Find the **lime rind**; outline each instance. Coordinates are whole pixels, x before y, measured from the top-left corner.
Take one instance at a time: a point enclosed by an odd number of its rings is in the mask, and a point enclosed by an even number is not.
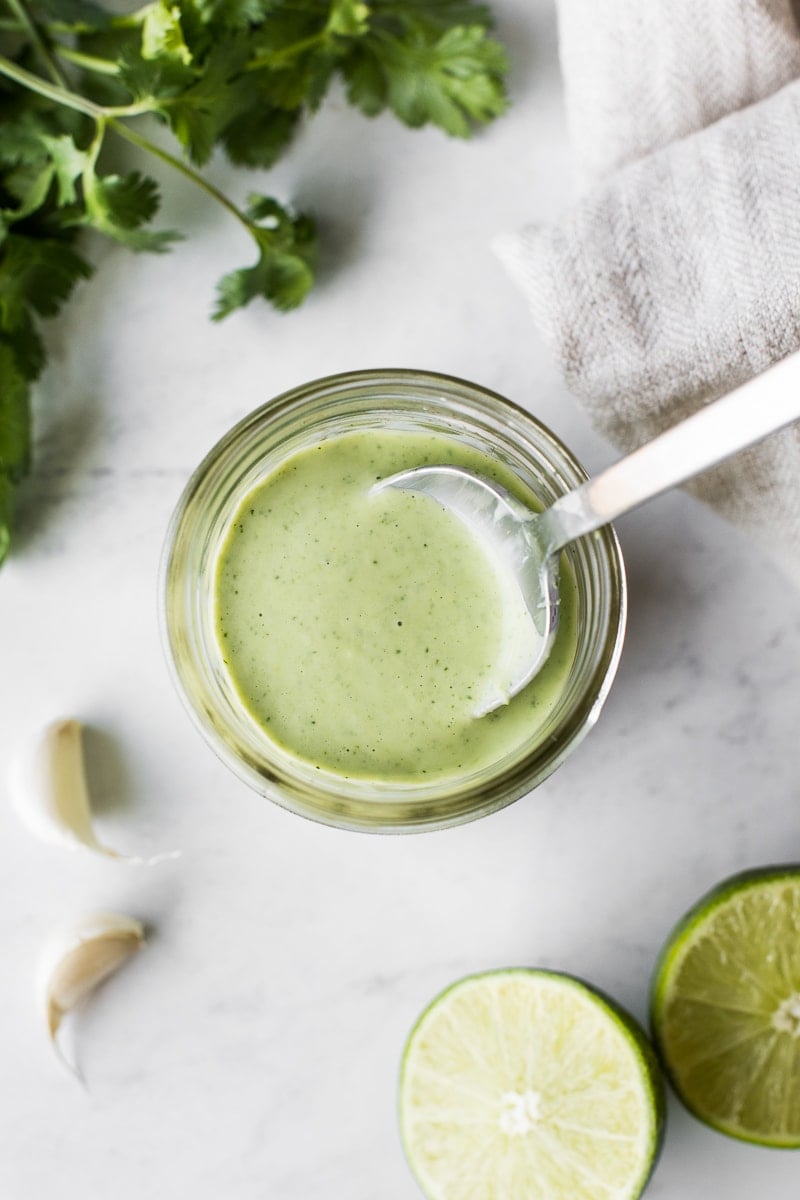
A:
[[[645,1122],[638,1134],[637,1145],[641,1150],[641,1164],[637,1174],[627,1179],[622,1189],[603,1189],[603,1194],[616,1200],[638,1200],[650,1180],[663,1144],[666,1112],[666,1092],[659,1062],[644,1031],[635,1019],[610,997],[578,977],[545,969],[513,967],[470,975],[453,983],[436,996],[421,1014],[409,1034],[402,1058],[399,1085],[399,1109],[401,1140],[411,1170],[428,1200],[462,1200],[463,1191],[443,1190],[440,1179],[431,1177],[418,1160],[409,1127],[409,1112],[405,1103],[411,1056],[417,1041],[424,1036],[428,1024],[462,991],[485,983],[495,983],[518,977],[550,982],[556,987],[573,992],[591,1007],[596,1017],[618,1036],[622,1036],[624,1044],[632,1054]],[[517,1192],[493,1191],[490,1187],[479,1195],[498,1200],[518,1200]],[[549,1200],[573,1200],[572,1192],[547,1190]],[[529,1192],[519,1192],[519,1200],[526,1200]]]
[[[735,1140],[777,1149],[800,1149],[800,1135],[786,1135],[751,1129],[737,1122],[727,1120],[700,1103],[684,1085],[679,1070],[673,1062],[665,1031],[667,1012],[672,990],[679,971],[689,952],[723,908],[734,900],[741,900],[748,892],[761,891],[773,885],[789,884],[797,887],[800,895],[800,866],[796,864],[778,864],[758,868],[748,869],[728,878],[704,894],[688,911],[672,930],[657,960],[651,985],[650,1022],[653,1039],[665,1075],[682,1104],[698,1119],[716,1131]],[[769,1056],[765,1054],[764,1067]]]

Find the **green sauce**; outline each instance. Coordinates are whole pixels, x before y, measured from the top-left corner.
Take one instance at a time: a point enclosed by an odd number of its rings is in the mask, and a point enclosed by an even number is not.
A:
[[[371,431],[338,436],[292,456],[248,493],[233,519],[218,558],[215,585],[215,627],[224,662],[242,704],[269,738],[296,757],[343,776],[409,782],[459,776],[492,764],[525,744],[555,705],[575,654],[575,579],[565,563],[562,567],[562,611],[558,638],[547,664],[531,684],[506,706],[478,719],[473,715],[482,687],[490,678],[502,641],[500,584],[474,536],[455,517],[424,496],[389,488],[371,496],[372,483],[396,471],[429,463],[456,464],[490,476],[519,493],[519,484],[490,458],[450,438],[431,434]]]

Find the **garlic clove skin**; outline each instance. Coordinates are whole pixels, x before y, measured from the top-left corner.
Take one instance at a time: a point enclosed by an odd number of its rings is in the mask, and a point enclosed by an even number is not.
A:
[[[81,722],[73,719],[63,719],[48,724],[33,742],[22,750],[12,764],[9,777],[9,788],[12,800],[22,822],[34,835],[45,841],[74,849],[80,845],[112,858],[120,857],[116,852],[100,843],[94,831],[86,778]]]
[[[83,1003],[95,988],[116,971],[145,945],[145,931],[141,922],[122,913],[94,912],[83,916],[58,931],[47,944],[40,963],[39,980],[39,999],[44,1012],[49,1035],[54,1044],[63,1018]]]

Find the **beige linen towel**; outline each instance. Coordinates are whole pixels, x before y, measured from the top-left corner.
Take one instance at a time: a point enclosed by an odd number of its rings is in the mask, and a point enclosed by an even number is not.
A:
[[[629,451],[800,346],[800,78],[800,32],[790,0],[559,0],[561,47],[569,124],[580,177],[588,188],[574,209],[549,229],[533,227],[499,240],[497,250],[522,287],[570,388],[582,398],[599,428],[621,449]],[[800,430],[793,426],[702,477],[693,486],[695,492],[766,545],[787,571],[800,581]]]

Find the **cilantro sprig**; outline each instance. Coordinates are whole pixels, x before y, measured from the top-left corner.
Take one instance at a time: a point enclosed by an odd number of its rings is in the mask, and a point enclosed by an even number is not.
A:
[[[282,312],[300,305],[313,284],[317,241],[314,221],[269,196],[250,193],[244,207],[216,188],[199,170],[219,146],[237,166],[267,169],[280,157],[305,119],[318,108],[335,77],[342,79],[347,100],[368,117],[388,110],[412,129],[430,123],[461,139],[504,111],[505,51],[492,37],[489,10],[469,0],[153,0],[130,14],[113,13],[92,0],[0,0],[0,562],[9,547],[15,488],[28,470],[30,458],[30,389],[46,361],[38,321],[56,314],[92,269],[81,248],[79,234],[89,228],[135,251],[165,252],[181,234],[152,226],[161,200],[156,182],[137,168],[121,175],[108,167],[108,139],[122,139],[182,173],[241,224],[253,240],[256,261],[222,277],[212,318],[220,320],[260,296]],[[154,118],[169,128],[177,143],[174,155],[136,127],[140,117]]]

